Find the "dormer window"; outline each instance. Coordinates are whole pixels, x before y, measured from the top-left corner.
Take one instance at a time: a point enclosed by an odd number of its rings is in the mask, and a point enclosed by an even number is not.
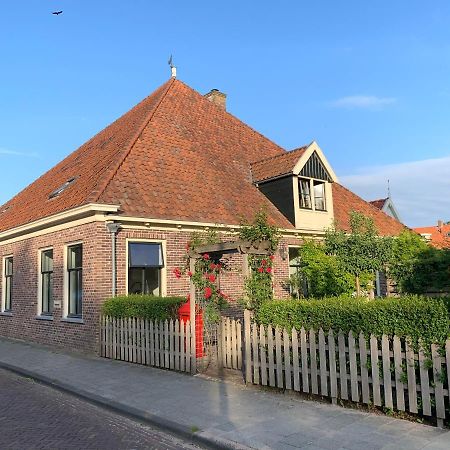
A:
[[[318,211],[326,211],[326,204],[325,183],[324,181],[316,180],[311,179],[299,178],[299,192],[300,208]]]

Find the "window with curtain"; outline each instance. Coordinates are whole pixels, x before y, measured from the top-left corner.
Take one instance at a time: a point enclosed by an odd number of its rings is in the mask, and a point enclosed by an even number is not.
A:
[[[311,195],[310,188],[310,180],[308,179],[304,179],[300,178],[299,181],[300,206],[301,208],[308,209],[312,209]]]

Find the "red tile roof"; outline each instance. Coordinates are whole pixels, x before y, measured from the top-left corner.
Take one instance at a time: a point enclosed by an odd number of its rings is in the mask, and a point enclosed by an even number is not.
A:
[[[297,162],[306,150],[308,146],[304,146],[297,149],[259,161],[255,162],[251,164],[252,173],[254,182],[262,181],[292,173],[293,170]]]
[[[146,217],[237,224],[244,218],[252,217],[256,208],[264,205],[275,223],[284,227],[293,226],[251,182],[250,162],[281,154],[284,150],[199,94],[179,80],[171,79],[156,91],[45,174],[4,205],[0,210],[8,209],[0,215],[0,232],[63,211],[92,202],[118,204],[122,214]],[[75,182],[57,197],[49,200],[49,194],[74,176],[78,177]]]
[[[437,248],[442,248],[450,249],[450,225],[443,225],[442,226],[420,227],[414,229],[417,233],[422,234],[427,234],[431,235],[430,240],[431,245]]]
[[[354,211],[362,213],[366,216],[373,218],[376,227],[380,235],[397,235],[407,228],[401,223],[395,219],[389,216],[370,203],[365,201],[361,198],[338,183],[333,183],[333,203],[335,220],[338,228],[348,231],[350,231],[350,213]]]
[[[95,136],[0,208],[0,231],[4,231],[48,216],[90,203],[102,203],[120,205],[120,214],[137,217],[231,224],[237,224],[244,218],[251,218],[258,207],[265,206],[272,222],[282,228],[294,228],[284,215],[252,184],[252,176],[261,179],[291,172],[305,148],[287,152],[228,113],[179,80],[171,79],[127,113]],[[393,235],[404,229],[402,225],[341,186],[334,183],[333,191],[335,216],[340,226],[346,229],[351,209],[359,210],[374,217],[380,232]],[[50,200],[49,195],[74,176],[75,181],[60,194]]]
[[[377,208],[381,210],[384,206],[386,202],[387,199],[388,201],[388,198],[383,198],[385,199],[380,199],[368,202]]]

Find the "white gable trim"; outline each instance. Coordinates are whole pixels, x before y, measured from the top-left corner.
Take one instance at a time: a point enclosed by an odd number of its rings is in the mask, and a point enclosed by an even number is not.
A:
[[[306,149],[302,156],[299,159],[293,169],[293,174],[298,175],[306,163],[314,152],[316,152],[320,160],[326,169],[330,176],[333,182],[338,182],[338,179],[334,171],[329,163],[326,158],[323,152],[319,146],[316,141],[313,141]]]

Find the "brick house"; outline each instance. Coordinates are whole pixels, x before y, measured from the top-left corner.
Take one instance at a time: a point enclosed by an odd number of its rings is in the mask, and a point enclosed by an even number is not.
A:
[[[276,297],[288,297],[284,282],[295,264],[292,249],[299,246],[305,236],[321,237],[334,220],[341,229],[348,229],[350,211],[356,210],[373,217],[380,233],[394,235],[404,229],[403,225],[340,185],[334,172],[316,142],[288,152],[226,112],[226,96],[215,89],[203,96],[179,80],[172,78],[148,97],[75,151],[0,208],[0,246],[1,284],[0,335],[91,352],[97,349],[99,313],[102,302],[115,293],[146,292],[163,295],[187,295],[189,284],[185,276],[179,279],[172,275],[174,268],[183,264],[186,244],[193,232],[214,228],[226,239],[234,237],[243,218],[251,219],[260,207],[265,207],[271,221],[284,232],[275,258],[274,288]],[[221,289],[233,298],[238,298],[242,291],[242,273],[237,269],[222,275]],[[235,255],[233,261],[238,269],[240,255]]]

